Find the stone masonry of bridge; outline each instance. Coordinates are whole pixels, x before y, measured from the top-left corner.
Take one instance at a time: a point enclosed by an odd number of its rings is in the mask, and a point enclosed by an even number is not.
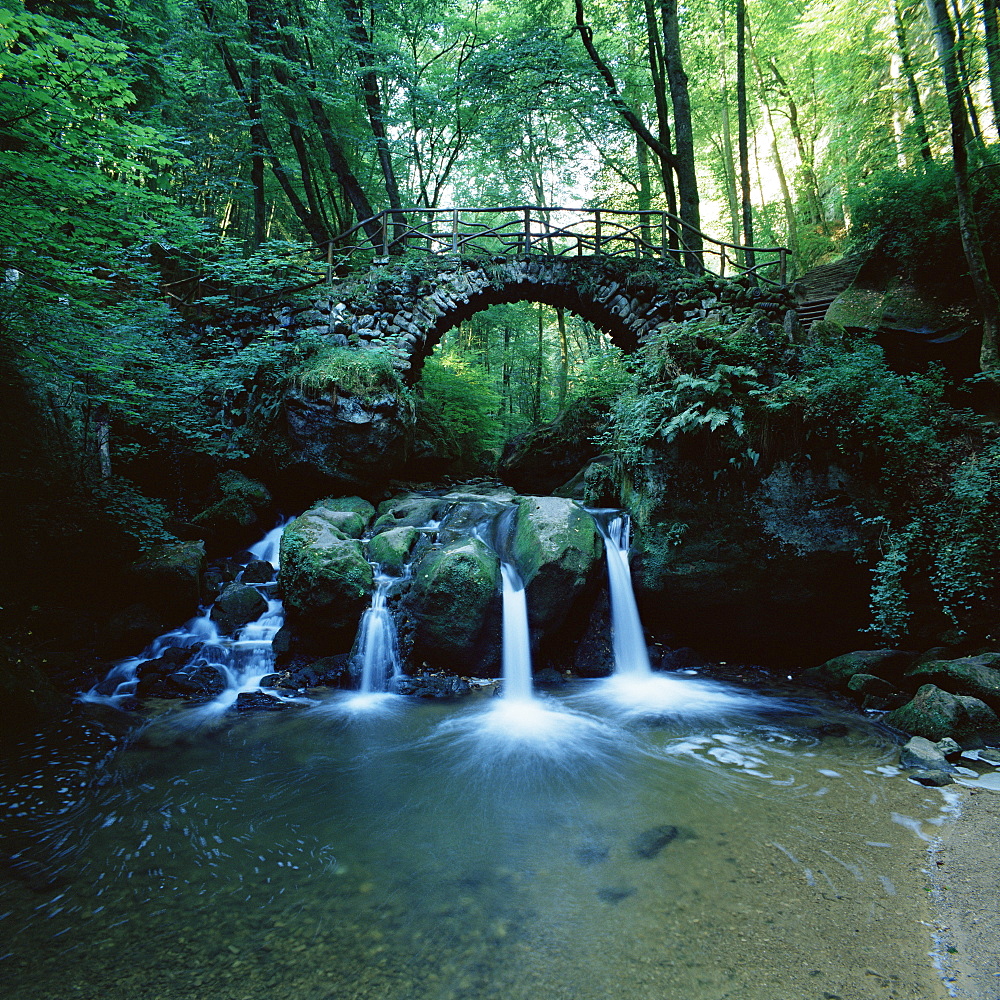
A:
[[[696,275],[669,260],[523,255],[489,260],[428,256],[417,261],[403,260],[374,264],[367,273],[350,273],[334,281],[328,292],[303,309],[285,307],[275,312],[273,330],[290,339],[309,333],[328,338],[334,343],[362,350],[380,349],[389,352],[395,366],[410,383],[419,379],[423,363],[445,332],[482,310],[497,304],[530,301],[568,309],[607,333],[615,344],[628,353],[665,325],[687,322],[724,321],[755,312],[765,322],[783,325],[790,336],[794,334],[795,316],[791,291],[786,288],[757,289],[747,277],[729,279],[710,274]]]

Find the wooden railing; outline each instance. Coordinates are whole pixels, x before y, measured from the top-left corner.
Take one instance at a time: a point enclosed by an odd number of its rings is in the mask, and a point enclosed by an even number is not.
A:
[[[440,255],[455,255],[477,251],[503,256],[534,253],[551,256],[593,256],[672,259],[694,270],[708,269],[722,276],[745,274],[770,285],[786,285],[788,249],[781,247],[745,247],[712,238],[664,211],[635,211],[527,206],[509,206],[494,208],[468,208],[384,210],[330,241],[325,248],[331,275],[334,263],[347,260],[356,252],[367,251],[384,260],[412,249]]]

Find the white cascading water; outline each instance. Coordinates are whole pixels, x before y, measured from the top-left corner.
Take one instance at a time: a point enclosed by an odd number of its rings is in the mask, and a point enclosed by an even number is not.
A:
[[[200,706],[201,711],[210,714],[223,711],[234,703],[240,693],[262,690],[273,697],[285,699],[274,690],[260,688],[260,681],[274,670],[273,638],[284,622],[283,603],[271,594],[278,584],[273,582],[253,584],[267,600],[267,610],[255,621],[244,626],[232,637],[221,636],[210,616],[211,606],[180,628],[158,637],[137,657],[131,657],[116,664],[101,683],[79,696],[81,701],[119,705],[135,693],[139,680],[137,670],[142,663],[158,658],[170,647],[196,648],[187,662],[177,667],[181,673],[207,666],[214,668],[222,677],[225,687],[214,699]],[[269,562],[277,571],[281,537],[284,527],[282,522],[248,550],[253,559]]]
[[[379,694],[391,691],[394,683],[402,674],[396,626],[387,604],[388,593],[391,587],[406,577],[394,577],[379,571],[375,576],[375,588],[371,606],[363,613],[351,658],[352,668],[361,675],[360,694]]]
[[[526,597],[524,584],[516,568],[508,562],[501,561],[502,591],[502,657],[503,697],[509,700],[529,700],[533,697],[532,686],[532,667]]]
[[[612,625],[612,639],[615,673],[638,678],[652,675],[648,652],[632,585],[629,561],[630,520],[627,514],[620,512],[613,513],[606,520],[600,514],[605,512],[596,512],[595,521],[605,542],[608,570]]]

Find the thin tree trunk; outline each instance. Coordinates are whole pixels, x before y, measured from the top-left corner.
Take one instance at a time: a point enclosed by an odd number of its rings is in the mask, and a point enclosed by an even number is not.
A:
[[[931,163],[933,159],[929,141],[923,107],[910,55],[904,20],[900,7],[899,0],[891,0],[896,38],[902,71],[907,83],[907,89],[920,155],[925,164]]]
[[[988,273],[970,188],[967,143],[968,124],[963,103],[962,87],[955,52],[955,39],[947,8],[947,0],[925,0],[934,33],[948,101],[960,231],[962,242],[983,320],[983,333],[980,354],[980,369],[996,378],[1000,367],[1000,299]]]
[[[672,142],[663,60],[662,40],[659,32],[656,12],[653,0],[644,0],[644,9],[647,31],[647,53],[656,109],[658,139],[664,148],[670,150]],[[677,199],[672,165],[664,159],[660,158],[661,178],[669,212],[672,216],[677,216]],[[670,238],[671,247],[676,249],[676,237],[671,228]]]
[[[569,349],[565,313],[565,309],[557,306],[556,313],[560,345],[560,367],[558,387],[558,408],[560,413],[565,409],[568,386],[569,360]]]
[[[748,135],[748,116],[746,86],[746,11],[745,0],[736,0],[737,38],[737,79],[738,137],[741,181],[741,202],[743,237],[745,245],[744,254],[745,267],[752,270],[756,264],[753,246],[753,221],[750,191],[749,150]],[[753,279],[756,284],[755,273]]]
[[[968,112],[972,133],[977,143],[982,147],[984,143],[978,114],[973,97],[970,76],[965,57],[966,42],[961,12],[958,6],[957,0],[951,0],[953,10],[955,18],[955,56],[958,76],[961,84],[961,89]]]
[[[247,0],[247,14],[250,51],[250,99],[249,116],[251,123],[251,135],[258,134],[262,127],[261,59],[263,12],[259,3],[254,0]],[[266,231],[266,209],[264,183],[265,165],[263,150],[254,145],[251,157],[251,184],[253,195],[253,244],[256,249],[264,242]]]
[[[378,78],[373,66],[372,55],[372,42],[366,28],[358,0],[344,0],[343,9],[348,22],[349,32],[355,45],[356,56],[361,72],[362,88],[371,131],[376,143],[376,151],[393,219],[397,237],[401,237],[406,224],[401,202],[385,125]]]
[[[1000,139],[1000,0],[982,0],[982,24],[987,60],[987,64],[994,128]]]
[[[679,199],[679,215],[683,227],[682,239],[687,267],[696,271],[703,269],[699,195],[697,183],[692,119],[687,75],[683,69],[678,14],[678,0],[661,0],[660,8],[663,34],[663,51],[673,110],[675,157],[674,169],[676,174]]]

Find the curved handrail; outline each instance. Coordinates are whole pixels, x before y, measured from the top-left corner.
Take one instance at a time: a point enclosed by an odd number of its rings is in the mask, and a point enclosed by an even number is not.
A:
[[[424,208],[388,209],[361,221],[324,244],[331,278],[334,259],[344,261],[357,251],[371,251],[383,259],[415,249],[434,254],[458,254],[474,248],[501,256],[537,253],[551,256],[586,255],[674,260],[678,263],[696,261],[699,270],[705,267],[704,257],[718,258],[717,273],[725,277],[727,269],[778,286],[787,284],[787,247],[749,247],[716,239],[663,210],[586,209],[562,206],[511,205],[488,208]],[[501,217],[493,223],[479,220],[484,216]],[[756,262],[748,267],[744,262],[748,257]],[[761,271],[774,270],[775,277]]]

